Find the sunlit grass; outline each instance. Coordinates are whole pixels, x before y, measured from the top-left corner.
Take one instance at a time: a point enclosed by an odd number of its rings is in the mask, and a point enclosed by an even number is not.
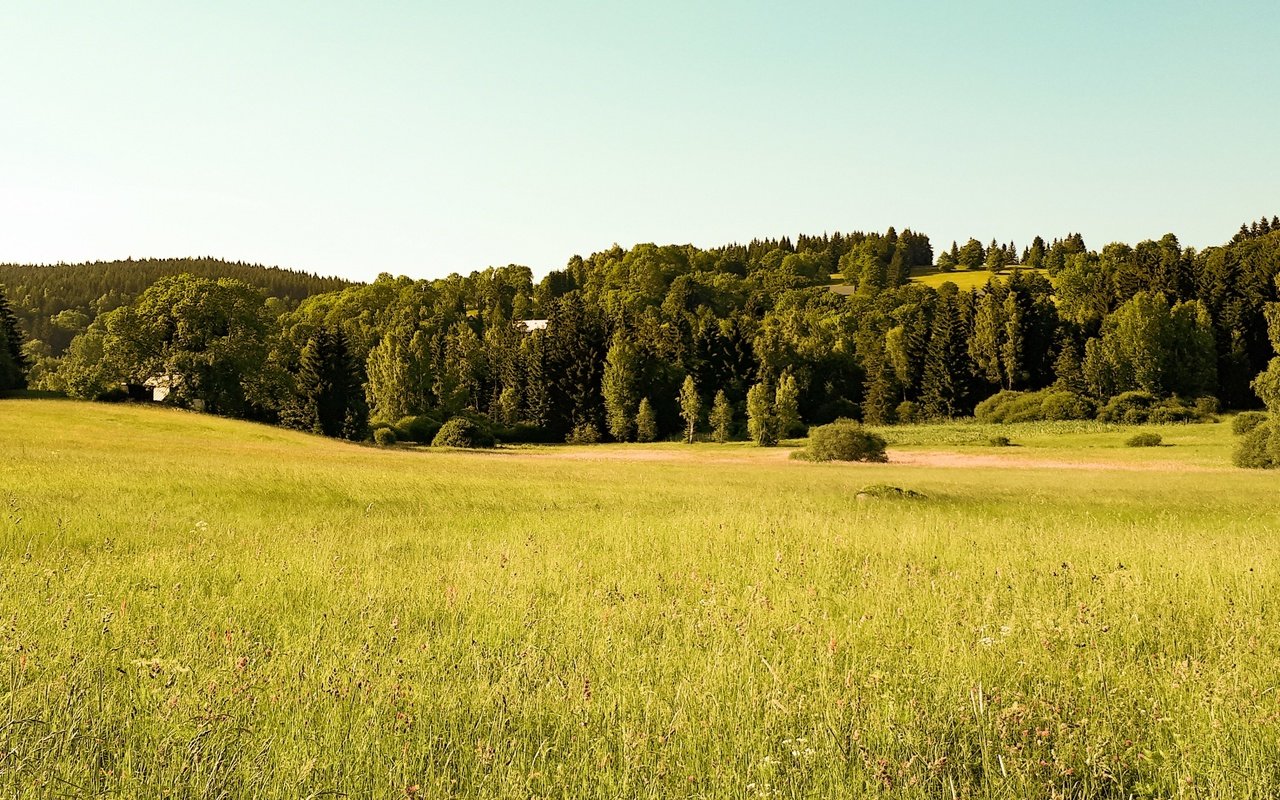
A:
[[[377,449],[175,411],[46,401],[0,401],[0,787],[7,796],[350,797],[1273,797],[1280,793],[1280,644],[1271,617],[1277,601],[1275,476],[1229,469],[1228,425],[1155,427],[1172,448],[1124,449],[1133,429],[1089,423],[998,427],[1022,448],[983,448],[995,428],[965,424],[887,429],[891,447],[1059,461],[1190,464],[1222,471],[965,468],[807,464],[743,445],[529,448],[485,454]],[[859,487],[882,482],[923,492],[925,500],[856,500]]]

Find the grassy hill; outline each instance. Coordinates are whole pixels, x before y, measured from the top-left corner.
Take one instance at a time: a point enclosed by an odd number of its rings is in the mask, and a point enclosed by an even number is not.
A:
[[[889,465],[812,465],[743,444],[518,448],[485,453],[379,449],[161,408],[0,399],[0,792],[10,796],[353,797],[1126,797],[1130,796],[1273,797],[1280,791],[1276,640],[1271,614],[1280,599],[1275,476],[1230,469],[1227,424],[1160,428],[1171,447],[1136,452],[1121,445],[1132,429],[1082,424],[1072,429],[1002,428],[1021,448],[984,447],[994,429],[971,424],[892,428]],[[924,493],[924,500],[856,500],[866,484],[891,484]]]
[[[994,275],[989,270],[960,270],[948,272],[942,272],[934,268],[914,270],[910,280],[936,288],[947,282],[952,282],[961,290],[980,288],[988,283],[993,277],[999,280],[1006,279],[1012,270]],[[834,292],[845,295],[854,293],[854,287],[841,283],[833,283],[831,288]],[[1028,269],[1022,271],[1047,274],[1043,269]],[[832,275],[833,279],[840,279],[839,275]]]

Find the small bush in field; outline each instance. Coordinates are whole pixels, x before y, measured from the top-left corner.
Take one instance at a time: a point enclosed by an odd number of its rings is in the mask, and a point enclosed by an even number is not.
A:
[[[1233,463],[1238,467],[1254,469],[1274,469],[1280,466],[1280,459],[1277,459],[1279,449],[1273,435],[1273,425],[1264,421],[1244,434],[1233,456]]]
[[[1247,411],[1239,414],[1232,420],[1232,432],[1237,435],[1246,435],[1268,421],[1268,416],[1265,412],[1251,411]]]
[[[398,440],[395,431],[388,427],[381,427],[374,430],[374,440],[377,445],[387,447],[395,444]]]
[[[1138,433],[1127,439],[1125,443],[1127,447],[1156,447],[1162,445],[1162,437],[1158,434],[1146,432],[1147,433]]]
[[[494,447],[494,441],[492,437],[473,421],[460,417],[454,417],[444,424],[431,442],[433,447],[478,448]]]
[[[887,462],[885,450],[886,443],[883,438],[864,429],[859,423],[849,420],[838,420],[827,425],[810,428],[808,446],[795,454],[796,458],[812,461],[842,461]]]
[[[601,438],[601,434],[594,424],[590,423],[584,423],[574,427],[566,437],[566,442],[570,444],[576,444],[580,445],[589,444],[595,444],[599,442]]]
[[[1000,435],[993,436],[988,439],[988,444],[993,447],[1008,447],[1013,445],[1007,436]]]

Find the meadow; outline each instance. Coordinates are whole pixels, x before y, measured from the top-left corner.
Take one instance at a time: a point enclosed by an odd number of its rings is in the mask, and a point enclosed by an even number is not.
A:
[[[788,460],[788,451],[733,444],[524,447],[485,452],[381,449],[173,410],[44,400],[0,400],[0,795],[7,797],[356,798],[518,797],[1271,798],[1280,795],[1280,659],[1276,476],[1231,468],[1229,423],[1155,427],[1170,446],[1137,450],[1122,445],[1135,428],[1088,423],[994,426],[965,423],[888,428],[890,464],[824,465]],[[857,499],[865,485],[888,484],[924,494],[920,499]],[[999,432],[1019,447],[986,445]]]

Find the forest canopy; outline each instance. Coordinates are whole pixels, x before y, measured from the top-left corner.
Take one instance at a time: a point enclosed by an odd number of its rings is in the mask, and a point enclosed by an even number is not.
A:
[[[530,268],[512,265],[429,281],[383,275],[368,285],[212,261],[123,262],[69,267],[0,267],[13,318],[0,371],[22,372],[33,385],[82,397],[103,397],[164,383],[170,403],[352,438],[426,438],[452,418],[463,417],[505,440],[636,440],[713,430],[717,439],[748,435],[765,444],[844,417],[879,424],[972,415],[979,404],[998,394],[1018,414],[1092,415],[1141,395],[1165,409],[1254,408],[1262,403],[1253,383],[1275,355],[1268,325],[1280,271],[1280,219],[1265,219],[1243,226],[1230,242],[1203,250],[1183,247],[1175,236],[1091,250],[1079,234],[1027,244],[970,241],[935,252],[927,235],[909,230],[767,239],[707,249],[684,245],[617,247],[579,257],[535,282]],[[967,271],[987,277],[966,290],[947,280],[918,280]]]

